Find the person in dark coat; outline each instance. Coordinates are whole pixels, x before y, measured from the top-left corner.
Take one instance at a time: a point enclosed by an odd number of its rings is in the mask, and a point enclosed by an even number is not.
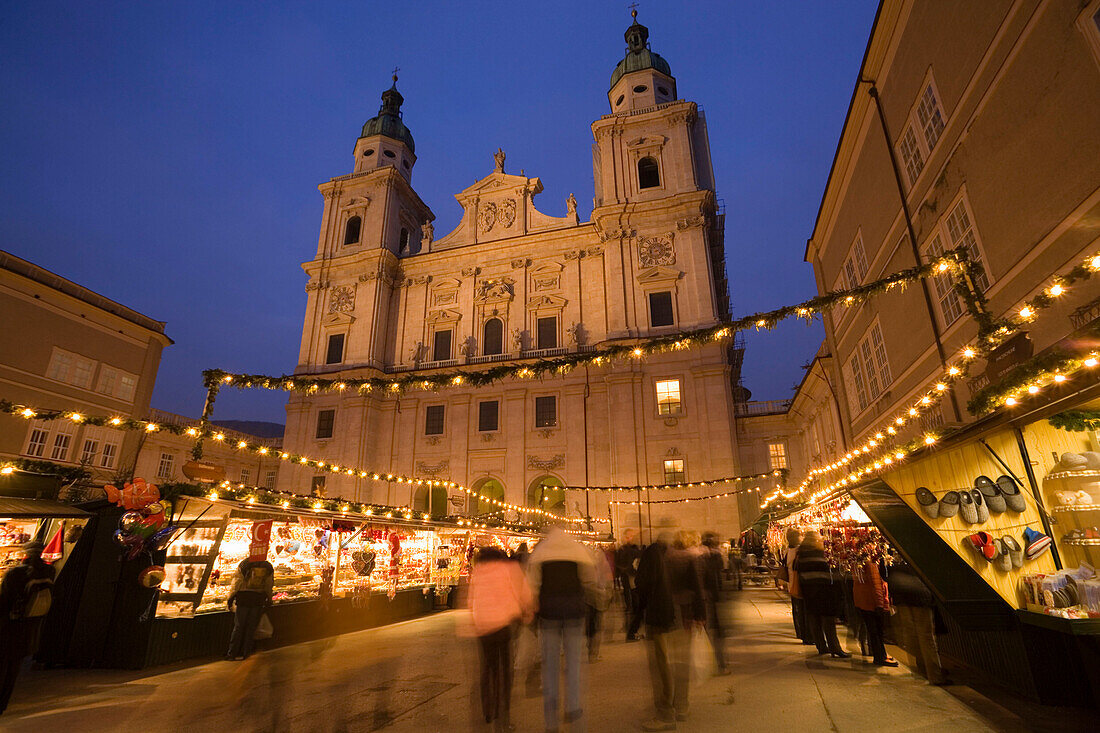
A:
[[[654,699],[657,717],[641,726],[646,731],[675,730],[677,721],[687,720],[690,673],[690,630],[703,624],[706,618],[703,585],[703,569],[699,556],[679,547],[673,547],[671,528],[676,525],[671,519],[663,519],[657,524],[661,530],[656,540],[643,551],[638,567],[637,582],[640,609],[646,625],[646,637]]]
[[[36,540],[23,545],[24,561],[7,571],[0,586],[0,715],[4,712],[10,700],[16,680],[25,658],[35,652],[42,623],[52,601],[52,588],[55,570],[41,559],[43,544]]]
[[[637,633],[643,620],[638,609],[638,602],[636,588],[636,577],[637,567],[642,551],[634,540],[634,533],[628,529],[624,534],[623,541],[615,553],[614,562],[616,577],[621,589],[624,605],[624,623],[626,627],[626,641],[637,641]]]
[[[718,673],[722,675],[730,674],[725,656],[724,633],[718,607],[723,584],[722,580],[724,568],[717,535],[708,531],[703,537],[702,542],[705,552],[703,556],[704,572],[703,586],[706,605],[706,627],[711,639],[715,654]]]
[[[891,619],[891,628],[896,641],[913,656],[917,672],[934,685],[945,685],[951,683],[940,662],[935,630],[935,611],[933,594],[909,564],[901,562],[890,567],[888,573],[889,598],[898,612]]]
[[[841,599],[836,580],[824,554],[824,546],[820,535],[817,531],[809,530],[805,534],[797,553],[793,568],[798,575],[799,588],[803,598],[806,620],[814,639],[818,654],[830,654],[838,659],[851,657],[841,646],[836,631],[836,618],[841,611]]]

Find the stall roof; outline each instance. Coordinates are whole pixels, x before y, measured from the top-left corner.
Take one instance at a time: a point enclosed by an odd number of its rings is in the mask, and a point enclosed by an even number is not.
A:
[[[67,517],[72,518],[89,516],[89,512],[64,503],[50,500],[18,498],[14,497],[0,496],[0,517],[17,518],[52,517]]]

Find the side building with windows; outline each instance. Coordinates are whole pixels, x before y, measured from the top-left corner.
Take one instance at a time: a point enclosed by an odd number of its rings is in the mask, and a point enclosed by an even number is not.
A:
[[[963,247],[980,267],[977,281],[995,318],[1018,312],[1024,300],[1049,287],[1053,274],[1066,271],[1100,248],[1100,21],[1100,3],[991,0],[945,3],[883,0],[873,28],[805,257],[813,266],[820,291],[855,286],[922,263],[947,250]],[[953,289],[951,278],[945,276],[825,315],[826,339],[823,351],[833,355],[830,378],[840,387],[841,444],[855,444],[884,428],[883,422],[931,388],[944,366],[977,336],[977,324]],[[1028,328],[1035,352],[1053,344],[1100,313],[1100,288],[1092,281],[1068,290]],[[958,382],[939,405],[904,426],[906,436],[973,419],[966,406],[971,394],[986,384],[977,364],[969,381]]]
[[[401,116],[402,98],[395,86],[385,92],[378,116],[367,122],[354,148],[353,172],[320,185],[325,202],[316,256],[303,266],[309,278],[298,373],[354,377],[397,375],[460,367],[475,369],[582,353],[604,345],[708,326],[728,316],[722,217],[716,205],[705,119],[695,103],[679,98],[669,64],[648,47],[648,30],[635,21],[626,32],[627,52],[610,79],[610,112],[593,122],[594,209],[590,221],[580,221],[574,195],[562,204],[563,215],[547,215],[535,207],[540,178],[506,172],[504,151],[496,151],[495,170],[455,196],[464,213],[454,232],[436,238],[432,213],[411,187],[414,141]],[[477,389],[464,386],[433,392],[292,395],[287,406],[286,449],[365,469],[443,478],[469,485],[483,495],[578,516],[585,513],[584,494],[558,491],[554,486],[662,484],[739,474],[731,383],[736,379],[727,345],[715,344],[539,379],[510,379]],[[284,466],[279,488],[299,491],[311,486],[332,496],[403,505],[433,512],[483,514],[496,508],[459,495],[351,476],[321,475],[299,466]],[[740,526],[736,502],[697,502],[697,526],[735,530]],[[606,518],[608,494],[592,494],[591,515]]]
[[[6,325],[0,336],[0,399],[42,409],[146,418],[162,350],[172,342],[165,334],[165,324],[146,316],[19,257],[0,250],[0,309]],[[44,421],[0,414],[0,460],[16,458],[86,468],[97,483],[134,470],[142,435],[65,420]]]

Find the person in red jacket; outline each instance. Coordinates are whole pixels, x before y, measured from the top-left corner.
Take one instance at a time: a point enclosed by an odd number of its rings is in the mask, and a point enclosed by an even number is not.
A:
[[[873,663],[877,666],[898,667],[898,662],[886,654],[884,639],[884,618],[889,613],[891,605],[887,586],[880,573],[878,563],[868,559],[855,569],[853,576],[853,596],[854,604],[859,611],[867,631],[869,644],[873,657]]]

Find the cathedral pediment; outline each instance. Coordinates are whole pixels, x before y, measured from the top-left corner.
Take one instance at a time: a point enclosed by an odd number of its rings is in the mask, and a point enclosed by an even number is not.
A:
[[[661,284],[673,282],[681,278],[684,273],[673,268],[659,266],[655,266],[641,272],[637,277],[637,281],[642,285],[651,284]]]
[[[544,295],[534,297],[528,300],[527,305],[527,310],[541,310],[560,309],[564,308],[568,301],[564,298],[554,295]]]
[[[322,318],[322,324],[325,326],[349,325],[355,321],[355,317],[345,312],[331,312]]]
[[[460,320],[463,314],[460,311],[453,309],[443,309],[433,311],[429,314],[426,320],[428,324],[447,323],[456,322]]]
[[[505,173],[503,169],[504,154],[500,150],[495,156],[497,169],[456,195],[456,199],[463,209],[463,217],[456,229],[446,236],[431,243],[430,250],[434,251],[515,237],[541,231],[546,231],[578,225],[575,199],[572,195],[565,201],[566,217],[556,217],[545,215],[534,207],[533,198],[544,190],[539,178]]]

